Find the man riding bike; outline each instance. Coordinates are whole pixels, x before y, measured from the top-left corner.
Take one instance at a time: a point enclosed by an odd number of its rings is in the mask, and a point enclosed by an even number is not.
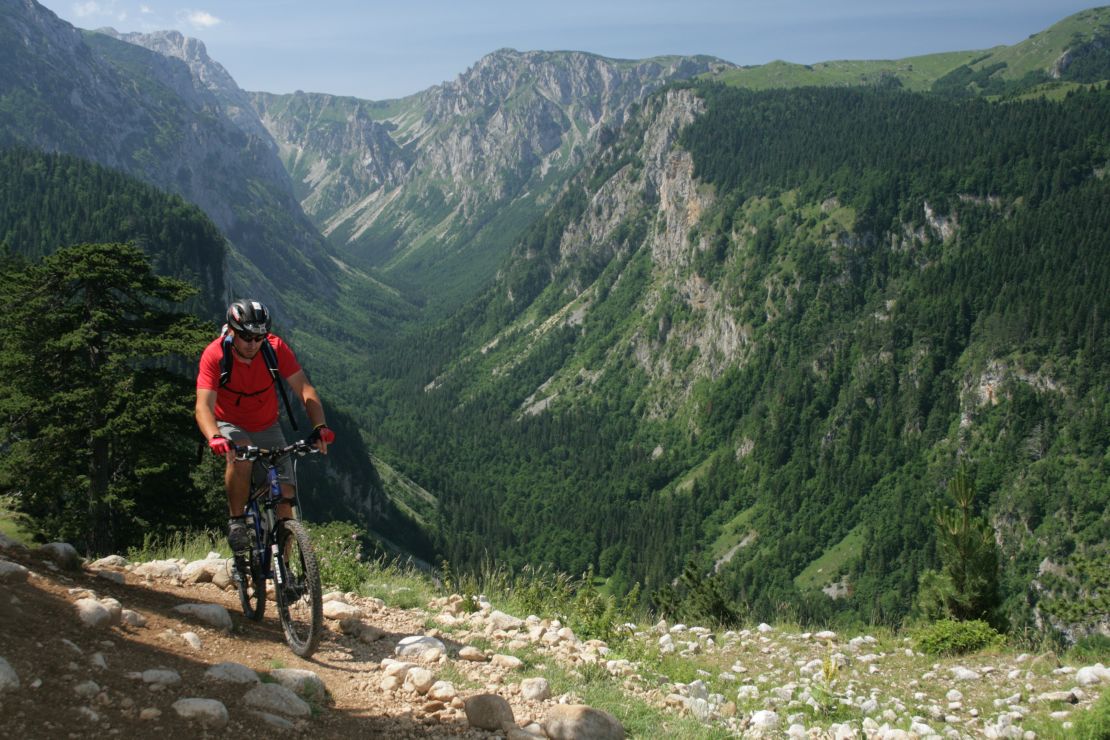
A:
[[[301,400],[314,430],[307,439],[324,454],[336,435],[327,425],[323,407],[316,390],[310,383],[289,346],[270,331],[272,320],[268,309],[258,300],[243,299],[234,301],[228,308],[225,332],[206,347],[200,359],[197,381],[195,418],[213,453],[226,456],[225,483],[229,507],[228,543],[235,553],[249,548],[249,536],[244,516],[251,480],[252,462],[235,459],[234,446],[253,445],[266,448],[280,448],[286,444],[278,419],[278,373]],[[282,501],[276,510],[279,518],[291,518],[296,489],[292,460],[287,458],[280,470]]]

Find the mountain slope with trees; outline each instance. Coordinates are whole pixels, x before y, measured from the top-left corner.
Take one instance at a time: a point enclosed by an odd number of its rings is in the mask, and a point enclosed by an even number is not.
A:
[[[657,605],[673,603],[671,581],[692,563],[694,575],[711,576],[733,602],[764,619],[787,605],[804,620],[844,615],[895,623],[912,610],[920,574],[938,563],[931,513],[960,461],[970,464],[978,501],[1002,543],[1005,608],[1015,622],[1032,621],[1039,566],[1097,553],[1106,541],[1107,348],[1105,326],[1110,269],[1105,258],[1108,94],[1103,86],[1054,102],[1041,99],[1003,105],[881,90],[746,91],[708,85],[658,95],[520,242],[497,284],[443,329],[425,338],[438,362],[414,366],[406,353],[383,365],[380,397],[403,399],[380,416],[381,440],[406,461],[405,471],[443,494],[442,546],[452,561],[477,566],[488,556],[517,566],[544,561],[577,573],[592,567],[622,593],[639,582]],[[823,556],[830,570],[806,573]]]

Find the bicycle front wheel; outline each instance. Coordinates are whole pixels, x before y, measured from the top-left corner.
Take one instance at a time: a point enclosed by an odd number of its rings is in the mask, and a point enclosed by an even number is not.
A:
[[[322,596],[317,560],[307,533],[301,523],[295,520],[285,520],[278,526],[278,557],[275,566],[275,592],[279,616],[289,648],[300,657],[309,657],[317,648],[322,635],[323,623]]]

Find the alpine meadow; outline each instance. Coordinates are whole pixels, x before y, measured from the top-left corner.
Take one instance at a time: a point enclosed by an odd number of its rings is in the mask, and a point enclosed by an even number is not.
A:
[[[479,587],[491,573],[560,572],[609,609],[589,627],[603,634],[629,615],[729,626],[779,620],[810,627],[877,625],[892,629],[953,619],[1036,644],[1072,645],[1110,628],[1110,7],[1081,11],[1015,45],[894,60],[743,66],[705,55],[619,60],[579,51],[494,51],[452,80],[397,100],[244,91],[201,43],[172,30],[148,34],[76,29],[33,0],[0,0],[0,330],[5,381],[0,387],[0,502],[38,542],[66,539],[96,557],[222,525],[223,468],[199,450],[191,400],[198,354],[219,329],[230,299],[264,299],[322,395],[338,439],[324,464],[302,470],[303,514],[312,522],[352,528],[368,553],[410,561],[442,581]]]

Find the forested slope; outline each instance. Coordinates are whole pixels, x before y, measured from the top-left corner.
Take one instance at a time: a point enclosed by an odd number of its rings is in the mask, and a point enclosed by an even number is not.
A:
[[[575,572],[592,566],[622,593],[638,582],[659,601],[688,561],[700,574],[711,574],[736,603],[763,618],[787,604],[802,618],[845,614],[895,622],[909,613],[921,570],[936,564],[931,510],[960,461],[968,463],[1002,548],[1008,611],[1022,621],[1039,595],[1030,585],[1044,559],[1064,566],[1070,553],[1095,551],[1107,541],[1107,316],[1110,268],[1106,255],[1110,94],[1100,87],[1054,102],[1038,99],[1002,104],[869,89],[750,92],[706,86],[660,94],[522,241],[496,286],[440,331],[411,338],[381,357],[377,437],[414,478],[443,494],[442,548],[455,563],[476,565],[489,554],[514,565],[547,562]],[[651,149],[666,96],[690,94],[704,107],[666,158]],[[688,156],[697,178],[683,184],[689,225],[675,241],[676,177]],[[836,601],[817,590],[839,584]]]

